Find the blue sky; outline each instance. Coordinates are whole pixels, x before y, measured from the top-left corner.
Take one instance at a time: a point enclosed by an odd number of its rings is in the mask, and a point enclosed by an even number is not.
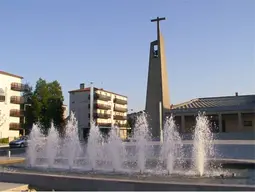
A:
[[[40,76],[48,81],[57,80],[61,83],[65,98],[65,103],[68,104],[68,91],[79,87],[81,81],[88,85],[92,80],[96,86],[129,96],[129,108],[136,110],[144,109],[148,68],[149,48],[150,42],[156,39],[156,25],[149,20],[158,16],[167,18],[161,25],[161,30],[164,36],[167,60],[168,75],[171,103],[175,104],[187,100],[198,97],[233,95],[236,91],[240,94],[254,94],[255,72],[255,0],[249,0],[109,0],[105,1],[101,0],[53,0],[36,1],[28,0],[2,0],[0,4],[0,69],[5,71],[24,76],[26,81],[33,85]]]

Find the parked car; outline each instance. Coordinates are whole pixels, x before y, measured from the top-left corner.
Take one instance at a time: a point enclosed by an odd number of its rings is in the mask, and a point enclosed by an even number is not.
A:
[[[23,148],[28,146],[28,138],[25,136],[23,136],[19,138],[10,142],[9,145],[10,148],[14,148],[18,147]]]

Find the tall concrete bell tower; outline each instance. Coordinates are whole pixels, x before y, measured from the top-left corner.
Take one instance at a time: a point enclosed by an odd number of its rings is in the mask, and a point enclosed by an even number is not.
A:
[[[159,22],[167,18],[161,18],[157,17],[156,19],[151,20],[151,22],[157,22],[157,40],[150,43],[149,65],[148,74],[147,86],[146,103],[145,111],[147,112],[148,116],[148,121],[152,131],[152,137],[159,140],[161,131],[160,130],[160,123],[162,120],[160,116],[160,107],[159,103],[162,102],[162,115],[166,111],[170,109],[170,101],[169,94],[168,79],[165,54],[164,43],[163,37],[160,31]]]

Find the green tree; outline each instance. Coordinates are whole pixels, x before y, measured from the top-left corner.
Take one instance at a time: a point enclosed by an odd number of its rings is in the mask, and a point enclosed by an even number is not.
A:
[[[24,103],[21,105],[21,109],[25,110],[24,111],[24,117],[21,117],[21,122],[23,122],[23,126],[26,134],[29,134],[33,124],[34,123],[36,122],[36,117],[32,110],[31,105],[32,107],[32,103],[33,91],[32,86],[28,86],[30,85],[28,84],[25,85],[26,88],[22,95],[24,99]]]
[[[131,129],[126,130],[128,131],[127,132],[128,136],[131,136],[132,135],[135,124],[135,116],[132,116],[128,115],[127,122],[127,127]]]
[[[64,97],[63,99],[62,89],[58,81],[55,81],[47,83],[46,80],[44,80],[40,78],[36,83],[35,90],[28,93],[26,93],[27,97],[30,98],[28,103],[30,107],[26,109],[26,115],[25,115],[28,122],[26,126],[31,129],[33,123],[39,123],[41,127],[44,134],[47,134],[52,122],[53,122],[55,126],[62,135],[64,132],[64,124],[65,122],[63,116],[64,111],[63,107],[63,103]]]
[[[50,117],[54,124],[54,125],[58,130],[60,134],[64,134],[65,121],[64,120],[63,115],[64,111],[63,104],[64,99],[61,86],[58,81],[54,81],[48,84],[49,97],[48,100],[48,112]]]

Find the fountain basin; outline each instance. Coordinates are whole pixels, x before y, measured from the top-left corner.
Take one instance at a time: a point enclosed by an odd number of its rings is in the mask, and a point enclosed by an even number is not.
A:
[[[255,170],[255,160],[243,159],[226,159],[221,158],[217,159],[207,159],[208,163],[212,166],[208,166],[213,168],[222,167],[226,167],[231,166],[232,168],[236,168],[240,167],[245,168],[254,168]],[[154,158],[148,158],[145,163],[145,167],[148,169],[156,169],[160,164],[160,167],[165,168],[165,162],[160,162],[158,159]],[[84,167],[89,166],[90,163],[88,158],[81,157],[79,158],[75,158],[73,161],[73,165],[76,167],[80,167],[81,169]],[[176,163],[175,164],[178,169],[178,164],[179,168],[191,168],[193,159],[189,158],[185,158],[183,159],[182,160],[182,164],[179,164],[178,163],[179,159],[176,159]],[[60,166],[64,167],[68,166],[69,159],[67,158],[59,157],[54,159],[54,163],[53,166],[60,167]],[[137,161],[133,160],[127,161],[127,160],[122,162],[122,165],[123,169],[134,168],[137,166]],[[98,159],[97,161],[96,159],[96,164],[100,167],[111,167],[112,162],[110,161],[102,160]],[[36,165],[39,166],[43,166],[47,167],[48,158],[42,157],[36,159]],[[91,168],[86,168],[89,169]]]
[[[192,177],[176,175],[168,176],[161,176],[133,174],[125,174],[101,172],[73,172],[69,171],[68,173],[63,170],[53,170],[31,169],[15,166],[11,167],[17,171],[11,172],[6,171],[1,173],[0,182],[25,183],[29,181],[30,185],[47,190],[84,190],[82,191],[89,190],[111,190],[115,191],[126,190],[136,191],[140,190],[147,191],[158,190],[156,191],[183,190],[191,190],[198,191],[202,190],[219,191],[225,190],[236,191],[238,190],[243,191],[255,191],[255,185],[250,180],[252,179],[242,176],[235,178],[228,177],[224,178],[219,177],[215,178],[196,177],[192,176]]]

